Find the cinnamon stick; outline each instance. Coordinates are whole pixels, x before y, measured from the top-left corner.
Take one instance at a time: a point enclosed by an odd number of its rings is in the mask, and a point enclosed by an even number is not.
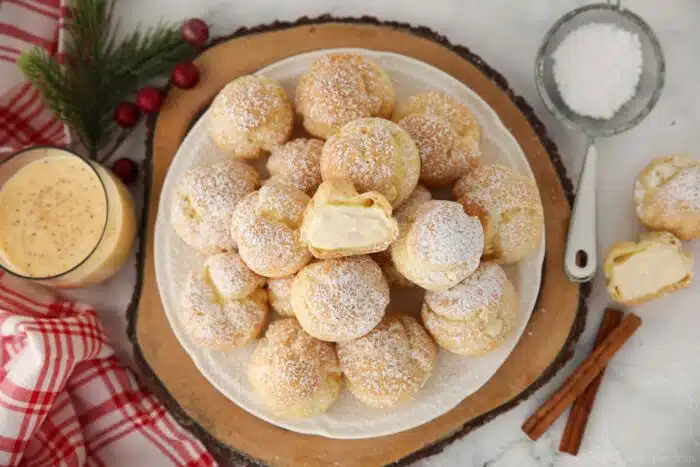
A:
[[[525,422],[522,427],[523,431],[533,440],[537,439],[547,430],[575,399],[579,397],[619,350],[637,330],[641,324],[641,319],[630,312],[622,321],[582,363],[569,377],[563,385],[529,418]]]
[[[578,453],[589,417],[601,382],[605,371],[605,367],[585,390],[582,395],[575,400],[572,406],[559,447],[559,451],[575,455]],[[620,310],[609,308],[605,311],[593,348],[597,348],[604,340],[621,322],[623,314]]]

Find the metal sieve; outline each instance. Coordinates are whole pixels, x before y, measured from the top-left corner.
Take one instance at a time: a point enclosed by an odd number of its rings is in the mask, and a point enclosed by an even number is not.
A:
[[[660,44],[652,29],[642,18],[622,7],[619,1],[615,3],[593,4],[576,9],[560,18],[547,33],[536,57],[536,86],[545,105],[549,111],[571,129],[584,133],[588,139],[568,233],[564,267],[569,280],[577,282],[586,282],[592,279],[597,269],[598,259],[596,216],[596,176],[598,155],[594,144],[595,138],[612,136],[633,128],[646,117],[659,99],[665,81],[665,61]],[[610,119],[596,119],[574,113],[563,101],[554,79],[552,56],[564,38],[577,28],[590,23],[609,23],[638,35],[642,46],[643,67],[640,79],[634,96]]]

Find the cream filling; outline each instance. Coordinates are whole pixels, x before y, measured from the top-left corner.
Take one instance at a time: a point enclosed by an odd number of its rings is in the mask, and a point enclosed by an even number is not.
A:
[[[674,249],[661,245],[653,245],[631,256],[623,262],[615,266],[612,276],[614,287],[619,291],[619,295],[626,300],[630,300],[657,293],[667,286],[678,283],[687,276],[688,270],[683,256]]]
[[[317,208],[314,212],[306,230],[307,241],[312,247],[327,250],[360,248],[380,244],[390,239],[395,229],[394,221],[378,208],[359,206],[326,205]]]

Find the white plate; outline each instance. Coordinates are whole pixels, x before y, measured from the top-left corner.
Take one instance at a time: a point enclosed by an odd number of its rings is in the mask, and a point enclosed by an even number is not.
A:
[[[392,434],[423,424],[450,410],[488,381],[502,364],[513,349],[523,331],[533,309],[538,295],[544,251],[544,236],[537,250],[524,261],[507,271],[518,292],[519,324],[516,331],[504,345],[489,354],[478,357],[462,357],[440,350],[435,371],[426,386],[412,403],[395,410],[381,411],[362,405],[345,390],[336,404],[325,414],[306,420],[284,420],[276,418],[262,405],[247,382],[246,367],[254,346],[226,353],[201,348],[190,339],[180,322],[178,293],[188,272],[200,266],[202,258],[181,241],[170,224],[170,206],[174,189],[183,172],[195,165],[218,160],[226,156],[217,150],[209,140],[205,130],[206,114],[193,127],[183,142],[170,167],[163,186],[155,229],[155,261],[157,281],[166,315],[177,337],[203,375],[223,394],[248,412],[271,423],[293,431],[335,438],[365,438]],[[360,53],[374,59],[389,73],[395,86],[398,102],[417,92],[429,90],[443,91],[466,104],[477,117],[482,128],[482,152],[486,161],[504,163],[524,174],[533,176],[523,151],[492,109],[473,91],[449,75],[420,61],[397,54],[359,49],[334,49]],[[309,68],[311,61],[332,50],[325,50],[294,56],[258,71],[281,83],[292,97],[297,80]],[[417,299],[414,307],[421,307]]]

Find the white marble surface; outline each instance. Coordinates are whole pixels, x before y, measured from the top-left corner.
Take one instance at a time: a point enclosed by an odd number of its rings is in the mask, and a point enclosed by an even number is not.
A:
[[[589,350],[604,307],[609,303],[600,274],[595,280],[586,331],[579,344],[575,359],[551,382],[518,407],[450,446],[442,453],[417,463],[422,466],[557,467],[624,466],[681,466],[700,465],[700,343],[700,282],[681,292],[635,309],[645,324],[611,364],[599,394],[578,458],[556,452],[564,423],[563,418],[537,442],[528,441],[519,428],[523,421],[556,387]],[[533,105],[559,147],[570,174],[577,174],[584,138],[571,133],[547,114],[537,96],[533,76],[534,54],[547,28],[561,15],[588,2],[569,0],[431,0],[343,0],[257,0],[148,0],[120,0],[118,11],[123,28],[154,24],[162,18],[176,20],[193,16],[203,17],[214,24],[214,35],[226,34],[241,26],[329,13],[350,16],[368,15],[428,26],[456,43],[468,46],[504,75],[513,87]],[[684,151],[700,157],[700,112],[697,107],[700,100],[700,6],[696,0],[626,0],[624,4],[646,19],[658,34],[667,58],[667,86],[656,109],[639,127],[623,135],[600,141],[599,200],[600,249],[605,252],[613,242],[634,238],[640,230],[631,208],[631,185],[638,171],[655,156]],[[95,290],[83,291],[79,295],[102,310],[103,321],[125,355],[129,352],[124,333],[124,310],[134,285],[134,266],[126,267],[117,278]],[[143,132],[137,132],[121,152],[136,158],[143,153]],[[688,245],[700,257],[700,242]]]

